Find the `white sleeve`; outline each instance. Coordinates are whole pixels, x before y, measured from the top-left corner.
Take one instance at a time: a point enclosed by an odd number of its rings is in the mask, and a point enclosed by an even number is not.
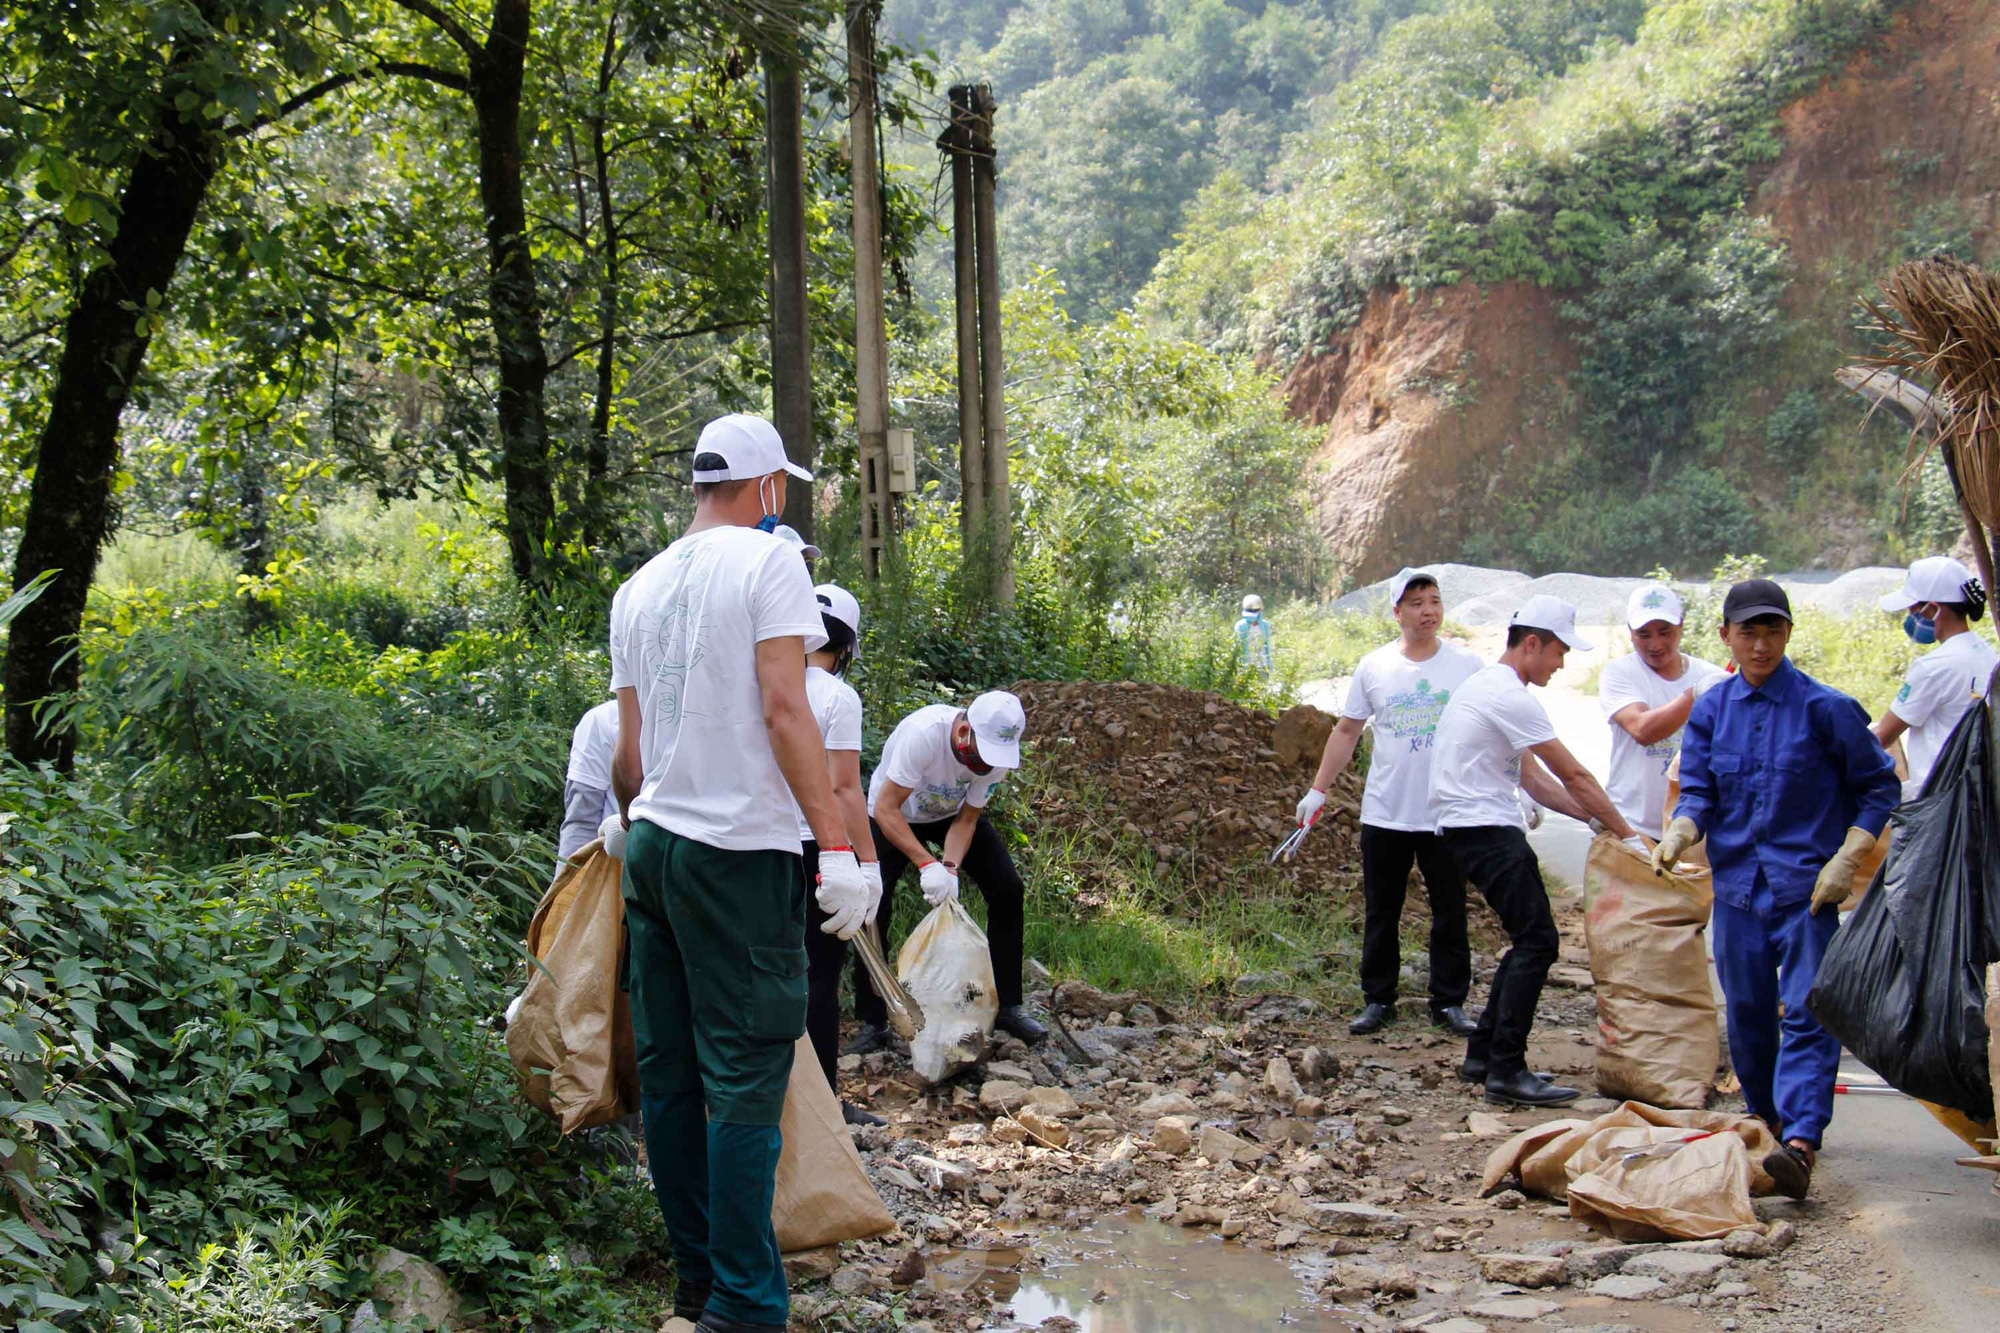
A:
[[[610,626],[609,649],[611,661],[610,687],[614,692],[620,689],[636,687],[642,673],[635,655],[638,644],[631,641],[630,629],[625,622],[625,609],[630,585],[628,580],[613,596],[609,621]]]
[[[1369,696],[1373,673],[1368,659],[1364,658],[1357,666],[1355,674],[1351,681],[1340,714],[1343,718],[1365,721],[1371,717],[1374,710]]]
[[[1495,724],[1514,751],[1518,753],[1555,739],[1556,734],[1551,721],[1543,707],[1524,690],[1508,692],[1497,700],[1492,715]]]
[[[1891,711],[1909,726],[1922,726],[1935,714],[1955,677],[1955,673],[1937,670],[1934,664],[1935,651],[1914,663],[1905,682],[1891,706]]]
[[[610,707],[596,706],[586,714],[575,730],[566,779],[601,791],[611,787],[611,769],[619,726],[619,716],[615,704]]]
[[[918,738],[910,732],[893,733],[885,746],[877,772],[888,781],[912,791],[919,790],[923,784],[923,775],[913,753]]]
[[[831,751],[858,751],[862,749],[862,711],[858,693],[843,685],[830,699],[822,730],[824,749]]]
[[[1004,778],[1006,771],[997,771],[990,775],[975,779],[967,789],[964,799],[964,805],[983,809],[988,803],[992,793]]]
[[[1630,678],[1633,672],[1619,669],[1621,663],[1635,659],[1626,658],[1607,664],[1600,676],[1599,687],[1600,704],[1604,716],[1607,720],[1626,707],[1634,703],[1645,704],[1645,699],[1637,692]]]
[[[750,604],[755,640],[760,643],[773,637],[802,636],[806,652],[823,647],[826,641],[822,615],[803,561],[793,549],[774,541],[750,576]]]

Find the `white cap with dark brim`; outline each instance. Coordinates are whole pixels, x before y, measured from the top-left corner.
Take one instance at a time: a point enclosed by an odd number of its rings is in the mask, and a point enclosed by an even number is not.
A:
[[[1576,607],[1562,599],[1549,594],[1538,594],[1528,599],[1514,615],[1509,625],[1545,631],[1555,636],[1571,649],[1579,651],[1592,651],[1596,645],[1578,635],[1576,627]]]
[[[705,455],[714,455],[723,459],[724,467],[693,470],[692,481],[703,484],[756,479],[782,470],[801,480],[812,481],[812,472],[787,459],[782,440],[774,426],[762,417],[738,413],[715,419],[703,428],[695,449],[697,462]]]

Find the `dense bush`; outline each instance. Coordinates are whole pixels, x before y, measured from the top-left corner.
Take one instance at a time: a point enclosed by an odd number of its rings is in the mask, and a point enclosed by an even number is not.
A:
[[[12,1191],[0,1196],[0,1322],[47,1321],[86,1306],[118,1307],[135,1276],[132,1234],[107,1247],[97,1233],[136,1223],[143,1251],[194,1256],[205,1241],[268,1225],[285,1211],[347,1200],[369,1237],[428,1250],[442,1218],[505,1233],[517,1248],[571,1241],[618,1262],[651,1234],[622,1184],[557,1144],[553,1124],[522,1103],[494,1020],[518,981],[517,923],[536,897],[551,854],[546,839],[337,824],[248,845],[247,854],[212,869],[180,870],[151,861],[143,834],[101,791],[0,767],[0,872],[7,886],[0,931],[6,966],[0,988],[0,1104]]]
[[[1657,567],[1706,568],[1728,553],[1755,549],[1761,542],[1764,528],[1753,508],[1726,476],[1711,468],[1690,467],[1633,499],[1626,490],[1595,486],[1575,488],[1534,512],[1542,516],[1515,529],[1523,533],[1518,546],[1496,545],[1488,554],[1497,560],[1517,560],[1530,570],[1578,569],[1601,575],[1638,576]]]

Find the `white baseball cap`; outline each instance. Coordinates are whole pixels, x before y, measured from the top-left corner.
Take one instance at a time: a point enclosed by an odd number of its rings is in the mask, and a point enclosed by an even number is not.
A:
[[[782,470],[801,480],[812,481],[812,472],[787,460],[781,436],[769,421],[753,415],[738,413],[717,418],[704,427],[697,442],[695,457],[698,464],[704,454],[718,455],[723,461],[723,467],[694,468],[692,481],[705,484],[735,480],[756,479]]]
[[[1955,604],[1967,601],[1966,586],[1976,577],[1962,563],[1948,556],[1934,556],[1920,559],[1910,566],[1905,582],[1899,591],[1882,597],[1879,602],[1884,611],[1903,611],[1915,605],[1928,602]]]
[[[1530,597],[1513,616],[1510,625],[1542,630],[1554,635],[1570,648],[1579,651],[1592,651],[1596,645],[1578,635],[1576,628],[1576,607],[1562,599],[1546,593]]]
[[[825,583],[814,587],[814,594],[824,614],[830,615],[853,631],[856,639],[855,658],[859,657],[859,647],[861,614],[857,599],[848,591],[836,584]]]
[[[975,736],[980,757],[995,768],[1018,769],[1020,762],[1020,738],[1025,728],[1025,711],[1017,696],[1007,691],[990,691],[977,697],[965,712]]]
[[[1656,621],[1672,625],[1682,625],[1685,612],[1683,602],[1675,592],[1663,583],[1651,582],[1634,589],[1628,601],[1626,609],[1626,621],[1628,628],[1635,631]]]
[[[1389,604],[1391,608],[1399,605],[1409,586],[1414,580],[1428,580],[1441,591],[1441,583],[1435,574],[1427,570],[1407,567],[1400,570],[1392,579],[1389,586]]]
[[[771,530],[773,534],[800,551],[801,555],[808,560],[818,559],[822,551],[815,545],[806,541],[800,533],[789,525],[779,524]]]

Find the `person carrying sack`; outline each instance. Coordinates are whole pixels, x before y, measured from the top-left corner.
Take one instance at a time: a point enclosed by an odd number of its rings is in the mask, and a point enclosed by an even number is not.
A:
[[[1901,793],[1893,761],[1869,730],[1866,714],[1853,699],[1812,679],[1786,659],[1793,618],[1785,591],[1769,579],[1751,579],[1733,585],[1724,600],[1722,633],[1738,672],[1699,698],[1690,712],[1681,749],[1679,805],[1651,859],[1656,872],[1664,873],[1687,848],[1706,838],[1715,896],[1712,947],[1724,997],[1729,1049],[1749,1110],[1784,1140],[1763,1166],[1789,1198],[1804,1198],[1824,1131],[1831,1118],[1841,1044],[1810,1014],[1806,1001],[1839,921],[1835,909],[1852,893],[1856,867],[1882,833]]]
[[[1582,1095],[1527,1068],[1527,1044],[1548,970],[1559,957],[1560,939],[1535,853],[1526,838],[1526,817],[1516,795],[1522,789],[1539,804],[1584,822],[1594,818],[1643,853],[1643,844],[1595,779],[1558,739],[1547,713],[1526,687],[1546,685],[1572,648],[1587,652],[1593,647],[1576,632],[1576,608],[1552,595],[1535,595],[1513,617],[1502,657],[1461,684],[1440,716],[1430,772],[1432,812],[1439,834],[1459,868],[1495,910],[1511,942],[1493,978],[1489,1000],[1469,1041],[1459,1077],[1483,1085],[1489,1102],[1535,1107],[1561,1105]]]
[[[865,789],[860,776],[863,713],[860,695],[844,680],[847,669],[858,655],[859,604],[850,591],[828,582],[813,589],[821,610],[827,643],[807,655],[805,687],[826,751],[829,780],[847,828],[851,830],[872,895],[879,902],[883,880],[866,811]],[[838,1096],[839,1012],[840,975],[848,955],[848,938],[825,931],[828,915],[815,901],[808,904],[808,989],[807,1030],[829,1088]],[[801,811],[798,825],[807,884],[817,873],[819,850],[812,828]],[[849,1125],[884,1125],[885,1121],[841,1100],[842,1119]],[[863,927],[874,925],[875,914],[871,912]]]
[[[1945,742],[1965,712],[1983,697],[2000,658],[1993,645],[1969,624],[1985,616],[1986,592],[1971,571],[1951,557],[1935,556],[1915,561],[1901,589],[1879,599],[1883,610],[1904,613],[1904,630],[1914,643],[1939,645],[1916,660],[1891,706],[1870,728],[1885,749],[1904,736],[1909,775],[1903,786],[1903,798],[1910,801],[1920,795]]]
[[[1476,654],[1437,637],[1445,614],[1436,575],[1406,567],[1391,581],[1391,611],[1401,631],[1399,639],[1365,655],[1357,666],[1338,722],[1329,735],[1313,785],[1297,806],[1297,823],[1307,828],[1319,820],[1331,784],[1353,759],[1365,723],[1373,719],[1375,742],[1362,799],[1360,846],[1365,916],[1360,969],[1364,1008],[1348,1027],[1357,1036],[1378,1031],[1394,1020],[1400,970],[1400,922],[1412,863],[1421,868],[1430,906],[1429,981],[1431,1022],[1455,1036],[1468,1038],[1477,1028],[1463,1010],[1472,980],[1464,901],[1465,881],[1434,829],[1429,802],[1430,767],[1437,723],[1456,688],[1485,666]]]
[[[800,811],[819,848],[817,898],[828,933],[852,937],[877,900],[852,850],[805,685],[806,653],[826,640],[820,607],[796,550],[765,530],[784,507],[787,475],[808,481],[811,474],[787,461],[777,430],[760,418],[733,414],[703,428],[692,464],[696,511],[687,531],[617,590],[610,617],[611,681],[620,709],[612,779],[626,817],[623,890],[629,938],[629,985],[648,1158],[679,1276],[674,1313],[706,1333],[775,1333],[789,1322],[789,1293],[771,1218],[782,1114],[807,1007],[806,886],[801,867]]]
[[[605,833],[606,821],[620,816],[619,805],[612,789],[611,766],[618,733],[618,706],[615,697],[588,710],[574,728],[564,783],[564,813],[559,832],[557,875],[572,855]]]
[[[1006,691],[989,691],[962,710],[946,703],[920,708],[903,719],[888,738],[868,789],[872,831],[881,855],[886,898],[880,919],[891,921],[897,883],[907,865],[917,865],[925,899],[933,908],[958,896],[961,869],[979,887],[988,908],[987,932],[999,1007],[994,1026],[1033,1046],[1046,1038],[1048,1030],[1023,1007],[1024,886],[1003,841],[984,811],[994,789],[1019,762],[1026,715],[1018,697]],[[845,1053],[865,1055],[888,1044],[887,1009],[857,958],[853,973],[856,1014],[863,1026]]]

